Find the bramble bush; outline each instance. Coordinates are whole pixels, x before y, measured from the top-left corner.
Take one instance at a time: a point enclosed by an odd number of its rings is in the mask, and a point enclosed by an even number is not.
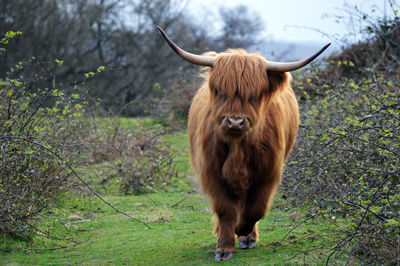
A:
[[[293,204],[300,205],[303,201],[316,204],[318,212],[327,213],[332,217],[340,216],[351,220],[351,225],[344,231],[340,231],[344,238],[341,248],[350,248],[350,254],[370,257],[382,262],[389,258],[394,259],[398,257],[397,243],[400,232],[400,186],[399,182],[400,170],[400,85],[382,78],[375,80],[366,80],[362,82],[344,81],[330,85],[330,89],[322,92],[324,96],[306,102],[301,105],[302,123],[295,148],[288,164],[283,188],[286,194],[290,195]]]
[[[170,150],[169,146],[162,142],[153,134],[149,132],[142,132],[140,133],[136,131],[136,136],[134,141],[127,145],[128,149],[124,149],[118,162],[118,174],[121,180],[120,189],[124,194],[139,194],[155,190],[164,189],[170,186],[173,179],[178,176],[173,159],[174,158]]]
[[[76,177],[78,171],[83,181],[92,171],[95,166],[107,161],[111,167],[110,175],[121,179],[121,192],[126,193],[144,193],[160,187],[159,184],[169,184],[171,179],[176,175],[171,153],[159,138],[160,132],[149,132],[143,127],[127,130],[121,128],[119,120],[106,117],[107,113],[99,109],[98,104],[89,98],[86,91],[97,74],[105,70],[102,66],[91,72],[85,74],[86,82],[79,84],[57,84],[56,74],[49,71],[62,65],[64,61],[56,59],[52,62],[42,62],[33,57],[24,62],[19,62],[7,72],[6,76],[0,78],[0,235],[17,237],[30,241],[35,236],[52,237],[51,230],[46,230],[37,225],[41,218],[54,217],[55,222],[64,223],[64,228],[68,230],[65,219],[57,216],[52,209],[66,191],[81,192],[83,186]],[[21,33],[9,32],[0,42],[4,47],[13,38]],[[29,77],[21,75],[23,69],[25,73],[32,73]]]
[[[342,255],[353,257],[372,264],[399,264],[400,224],[400,79],[398,72],[384,71],[383,67],[390,70],[398,69],[399,52],[398,31],[400,23],[397,18],[388,24],[391,28],[383,27],[386,32],[392,30],[396,35],[378,34],[370,39],[329,58],[324,68],[312,68],[308,75],[312,77],[293,84],[301,99],[300,105],[301,123],[296,144],[286,168],[282,188],[284,194],[293,205],[311,204],[315,207],[311,211],[327,217],[334,224],[336,219],[345,219],[343,227],[337,227],[337,236],[341,239],[329,252],[327,263]],[[369,58],[371,54],[369,49],[356,49],[368,44],[375,48],[373,58],[385,58],[386,66],[380,62],[364,60],[362,65],[347,56],[351,54],[359,58]],[[392,47],[377,45],[382,42],[381,36],[386,36],[386,43]]]
[[[39,214],[50,208],[52,203],[57,200],[59,194],[76,184],[71,179],[71,173],[66,169],[64,160],[74,164],[76,160],[73,146],[83,133],[84,123],[83,117],[86,103],[78,92],[67,96],[53,84],[54,77],[23,77],[18,75],[19,69],[30,67],[40,67],[34,58],[26,62],[20,62],[7,73],[7,77],[0,79],[0,216],[1,225],[0,233],[27,236],[34,227],[34,221]],[[35,87],[40,83],[49,87]]]
[[[167,190],[167,187],[173,187],[171,183],[175,177],[178,177],[170,146],[163,142],[159,137],[167,132],[169,132],[155,125],[143,125],[141,122],[129,128],[122,128],[119,118],[111,119],[113,118],[102,119],[91,119],[88,123],[92,133],[86,136],[80,148],[87,155],[86,165],[90,165],[84,170],[89,174],[93,174],[98,175],[95,168],[89,167],[106,163],[101,174],[103,177],[100,182],[103,186],[111,180],[116,181],[119,185],[119,190],[124,194],[141,194],[158,190]]]

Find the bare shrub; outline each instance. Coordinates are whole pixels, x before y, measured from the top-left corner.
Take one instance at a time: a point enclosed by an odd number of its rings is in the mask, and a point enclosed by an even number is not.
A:
[[[165,88],[158,83],[154,85],[160,93],[159,98],[154,99],[153,104],[147,106],[147,112],[152,118],[156,119],[166,128],[174,130],[181,130],[186,128],[190,105],[195,94],[203,81],[203,79],[198,73],[198,71],[186,70],[179,69],[178,77],[171,82],[171,85]]]
[[[136,137],[135,141],[130,144],[128,153],[123,153],[118,163],[119,169],[119,174],[121,181],[120,189],[125,194],[137,194],[152,191],[155,189],[166,187],[172,182],[173,178],[178,176],[171,152],[166,145],[152,135],[147,133]]]
[[[110,179],[117,179],[121,192],[125,194],[140,194],[150,192],[155,190],[166,189],[178,175],[173,158],[170,147],[160,139],[160,136],[166,132],[157,127],[153,128],[144,125],[139,122],[129,128],[122,128],[119,119],[100,118],[102,119],[93,119],[90,123],[94,133],[86,136],[81,148],[88,156],[88,164],[92,165],[87,168],[88,173],[92,171],[91,167],[103,162],[107,162],[108,166],[107,176],[99,181],[105,184]],[[96,134],[99,130],[102,134]]]

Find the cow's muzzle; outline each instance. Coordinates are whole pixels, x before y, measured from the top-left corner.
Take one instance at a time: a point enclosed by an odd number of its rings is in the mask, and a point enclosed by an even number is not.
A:
[[[250,122],[248,118],[247,117],[233,116],[224,116],[221,121],[221,125],[222,129],[225,133],[230,135],[237,136],[241,135],[250,129]]]

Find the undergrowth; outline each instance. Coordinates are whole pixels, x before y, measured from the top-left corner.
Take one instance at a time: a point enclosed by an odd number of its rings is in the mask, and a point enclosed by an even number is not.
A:
[[[33,57],[23,62],[19,62],[7,72],[5,77],[0,77],[0,234],[32,243],[35,237],[42,237],[61,239],[56,231],[41,227],[44,221],[53,220],[54,224],[62,221],[55,210],[63,195],[68,191],[82,193],[95,192],[89,185],[96,187],[98,181],[104,185],[108,179],[118,179],[119,193],[128,194],[136,194],[166,190],[171,184],[172,180],[178,176],[169,147],[159,137],[166,132],[156,127],[144,127],[140,125],[129,129],[120,126],[121,122],[118,118],[107,118],[107,113],[99,109],[96,102],[91,101],[87,95],[87,90],[90,86],[90,80],[95,76],[95,72],[85,73],[87,81],[77,84],[57,84],[56,73],[49,72],[55,65],[60,67],[64,62],[56,59],[52,62],[43,62]],[[104,178],[91,184],[86,177],[97,174],[98,164],[108,163]],[[9,31],[0,43],[6,45],[13,38],[23,33]],[[70,230],[65,225],[63,234],[68,235]],[[97,72],[104,72],[104,67],[99,66]],[[31,76],[22,76],[22,70]],[[67,236],[63,239],[74,240]]]
[[[294,206],[313,206],[313,212],[325,213],[333,223],[339,217],[344,217],[349,223],[335,232],[340,239],[327,258],[327,263],[335,261],[336,257],[344,254],[350,258],[355,257],[369,264],[397,264],[400,257],[400,196],[400,77],[398,73],[399,51],[398,33],[400,20],[396,17],[393,21],[381,22],[373,27],[371,38],[362,43],[356,44],[329,58],[323,68],[311,68],[307,74],[311,77],[294,83],[300,98],[300,110],[302,123],[300,127],[296,145],[286,168],[282,189]]]

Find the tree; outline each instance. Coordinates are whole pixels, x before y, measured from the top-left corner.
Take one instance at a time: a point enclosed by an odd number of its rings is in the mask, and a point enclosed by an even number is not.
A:
[[[182,1],[160,1],[90,0],[83,1],[73,0],[22,0],[10,1],[0,0],[0,32],[5,32],[11,29],[23,32],[23,37],[15,42],[7,55],[3,56],[0,68],[0,75],[4,76],[6,72],[18,62],[28,59],[33,56],[42,61],[51,61],[55,58],[63,61],[63,68],[47,69],[46,73],[50,73],[47,79],[55,79],[65,91],[69,91],[75,85],[88,79],[92,75],[84,75],[97,70],[98,66],[105,66],[106,71],[96,76],[95,83],[90,87],[89,94],[93,97],[100,98],[105,106],[118,108],[132,101],[136,103],[150,99],[158,93],[154,89],[154,84],[160,84],[165,87],[180,65],[185,64],[168,50],[159,48],[165,45],[154,26],[161,25],[166,29],[176,34],[185,31],[185,37],[180,39],[180,43],[188,42],[188,46],[196,46],[197,37],[191,35],[197,31],[189,30],[193,27],[182,14],[184,6]],[[124,111],[129,115],[137,114],[143,109],[137,104],[133,104],[130,111]],[[22,74],[27,77],[31,72],[27,68]],[[185,67],[192,68],[195,66],[185,65]]]
[[[215,38],[209,36],[204,25],[195,23],[185,14],[186,0],[144,0],[140,1],[114,0],[0,0],[0,33],[15,30],[23,32],[23,36],[15,41],[9,52],[3,56],[0,68],[0,77],[5,76],[6,72],[18,62],[26,60],[34,56],[40,61],[46,62],[58,59],[62,67],[42,70],[48,80],[54,81],[66,92],[71,92],[76,85],[86,82],[91,97],[101,100],[103,106],[124,115],[137,115],[143,113],[144,107],[156,103],[163,93],[180,79],[194,80],[198,68],[180,59],[168,48],[155,27],[160,24],[178,44],[192,52],[200,54],[206,50],[224,50],[228,47],[237,47],[248,48],[258,42],[257,38],[262,29],[262,20],[243,6],[221,12],[223,28],[222,34]],[[38,72],[26,67],[20,74],[27,77]],[[100,65],[105,70],[97,74],[95,79],[91,78]],[[47,69],[49,64],[45,64]]]
[[[219,12],[223,24],[222,29],[222,34],[217,38],[218,47],[223,49],[230,48],[237,48],[252,49],[256,44],[260,44],[262,42],[261,38],[261,34],[264,29],[264,24],[262,20],[258,14],[250,11],[245,5],[240,5],[232,8],[221,8]]]

